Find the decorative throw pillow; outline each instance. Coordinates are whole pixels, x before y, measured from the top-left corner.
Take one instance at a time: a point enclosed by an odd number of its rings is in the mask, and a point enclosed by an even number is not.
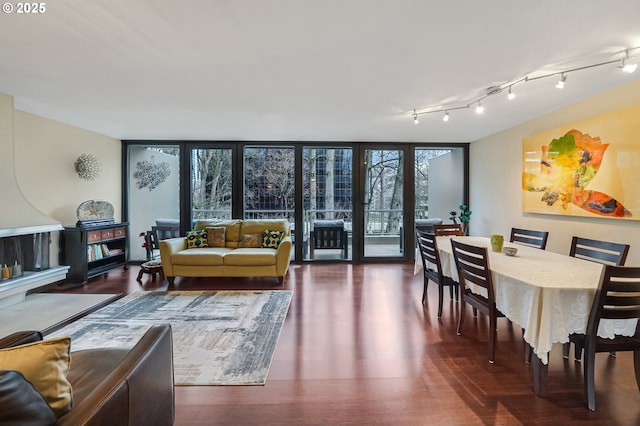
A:
[[[263,234],[263,242],[262,246],[266,248],[277,248],[284,237],[284,231],[275,231],[265,230]]]
[[[73,399],[71,384],[67,379],[71,360],[70,351],[70,337],[61,337],[27,344],[0,350],[0,369],[19,371],[46,400],[57,418],[69,411],[72,407]]]
[[[207,235],[207,241],[209,247],[225,247],[225,241],[226,227],[207,227],[205,228]]]
[[[56,425],[56,418],[53,412],[44,398],[20,372],[13,370],[2,370],[0,373],[0,408],[0,424],[11,425]]]
[[[204,247],[208,247],[206,228],[201,230],[196,230],[187,232],[186,236],[187,246],[188,249]]]
[[[263,236],[260,234],[241,234],[240,247],[249,248],[258,248],[262,247],[263,241]]]

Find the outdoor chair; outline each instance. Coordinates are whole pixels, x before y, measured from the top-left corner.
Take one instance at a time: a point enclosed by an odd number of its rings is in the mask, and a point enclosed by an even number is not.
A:
[[[545,250],[549,234],[549,232],[545,231],[540,231],[516,228],[512,228],[511,233],[510,242],[514,242]]]
[[[340,249],[343,260],[348,258],[348,234],[345,228],[343,220],[318,220],[313,223],[313,229],[311,230],[310,247],[310,257],[314,258],[314,251],[320,249]]]
[[[437,236],[463,236],[463,232],[462,225],[458,224],[452,224],[439,224],[433,225],[434,233]]]
[[[596,240],[573,236],[570,251],[570,256],[614,266],[624,266],[630,245]],[[582,353],[582,346],[575,344],[574,353],[575,360],[580,360]],[[563,343],[563,356],[565,359],[569,357],[570,347],[570,343]],[[613,350],[610,355],[615,356],[615,352]]]
[[[598,337],[597,332],[601,319],[608,319],[619,320],[640,318],[640,267],[630,267],[605,265],[600,284],[593,301],[585,334],[572,334],[569,339],[584,350],[585,354],[583,362],[585,399],[590,410],[595,411],[595,353],[602,352],[633,351],[636,382],[640,391],[640,330],[636,329],[635,336],[628,336],[616,335],[613,339]]]
[[[494,363],[497,322],[497,318],[505,316],[496,308],[494,291],[490,267],[486,248],[466,244],[453,239],[451,242],[456,266],[458,271],[460,290],[460,299],[461,303],[457,330],[457,334],[461,336],[466,310],[466,303],[470,304],[474,309],[483,313],[489,317],[489,343],[488,354],[490,363]],[[486,289],[487,297],[472,292],[469,287],[470,284]]]
[[[444,286],[449,286],[450,299],[454,299],[454,290],[455,292],[455,300],[459,300],[459,296],[458,283],[449,277],[443,275],[441,268],[440,258],[437,245],[436,236],[427,232],[418,229],[416,232],[418,245],[422,260],[424,277],[422,303],[424,304],[426,299],[429,280],[433,281],[438,287],[439,298],[438,301],[438,310],[437,317],[441,319],[442,315]]]

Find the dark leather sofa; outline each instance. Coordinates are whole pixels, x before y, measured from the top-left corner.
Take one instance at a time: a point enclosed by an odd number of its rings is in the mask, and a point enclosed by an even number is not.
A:
[[[12,424],[102,425],[171,425],[174,421],[174,385],[172,335],[170,325],[152,326],[133,348],[108,348],[84,350],[72,352],[71,367],[67,377],[73,388],[73,408],[57,419],[40,406],[37,413],[29,412],[30,404],[21,404],[20,397],[25,402],[22,382],[26,382],[23,376],[12,371],[4,371],[0,378],[0,395],[10,395],[15,390],[15,399],[0,401],[0,410],[3,417],[1,423]],[[24,331],[0,339],[0,349],[42,340],[42,333],[35,331]],[[20,406],[19,411],[7,409]]]

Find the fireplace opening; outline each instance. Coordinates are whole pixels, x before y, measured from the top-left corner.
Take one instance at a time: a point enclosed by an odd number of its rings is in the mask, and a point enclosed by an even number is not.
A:
[[[51,239],[50,232],[41,232],[37,233],[0,238],[0,268],[2,268],[0,277],[2,281],[11,280],[22,276],[31,272],[38,272],[46,270],[50,268],[50,249]]]

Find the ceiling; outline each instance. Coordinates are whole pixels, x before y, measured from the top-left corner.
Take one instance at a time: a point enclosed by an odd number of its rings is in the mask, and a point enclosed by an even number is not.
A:
[[[508,102],[505,91],[484,99],[485,113],[477,116],[472,108],[452,111],[449,123],[442,122],[442,112],[420,115],[420,125],[414,125],[410,112],[437,105],[463,106],[483,95],[489,87],[618,58],[623,50],[640,46],[640,2],[636,0],[539,0],[534,2],[495,0],[446,2],[425,0],[161,0],[69,0],[46,3],[43,14],[0,13],[0,92],[14,96],[15,108],[120,139],[459,142],[474,141],[640,77],[640,69],[633,74],[622,73],[616,64],[569,73],[564,90],[555,89],[556,78],[543,78],[513,86],[518,98]]]

